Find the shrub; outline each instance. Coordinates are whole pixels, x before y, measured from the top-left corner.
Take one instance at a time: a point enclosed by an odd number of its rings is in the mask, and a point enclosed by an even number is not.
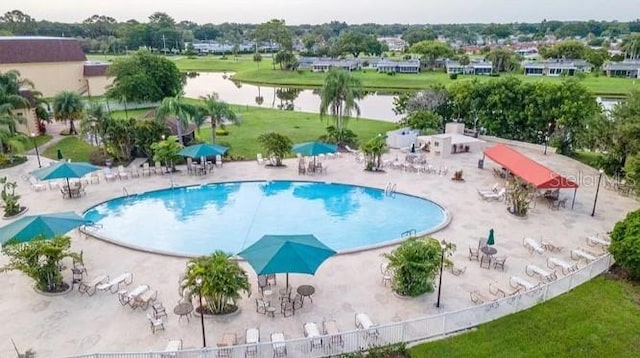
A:
[[[286,136],[276,132],[271,132],[267,133],[264,133],[258,137],[258,141],[262,147],[269,156],[273,155],[275,158],[275,166],[282,166],[282,160],[291,150],[292,143],[291,139]]]
[[[390,253],[382,255],[389,260],[389,267],[394,273],[392,286],[394,291],[400,295],[413,297],[418,296],[426,292],[433,292],[434,288],[434,282],[439,270],[442,252],[441,244],[436,239],[430,238],[410,238],[404,242]],[[454,249],[453,245],[449,244],[446,250],[448,251]]]
[[[71,135],[71,134],[68,128],[66,128],[64,129],[60,132],[61,137],[62,136],[67,136]]]
[[[8,181],[8,177],[4,176],[6,177],[0,178],[0,184],[2,184],[2,190],[0,193],[0,197],[3,203],[4,211],[4,216],[9,217],[14,216],[20,213],[23,209],[19,203],[20,196],[15,193],[15,190],[17,186],[17,183]]]
[[[458,78],[458,74],[456,73],[451,73],[449,76],[450,79],[452,80],[456,80]]]
[[[225,130],[227,129],[217,128],[216,131],[216,136],[225,136],[229,135],[229,131]]]
[[[611,234],[611,243],[609,251],[613,256],[617,264],[618,264],[628,272],[630,277],[635,280],[640,280],[640,209],[628,214],[625,219],[616,223]]]
[[[111,158],[108,153],[106,153],[101,149],[96,149],[89,154],[89,162],[94,165],[102,166],[106,166],[106,161],[111,159]]]

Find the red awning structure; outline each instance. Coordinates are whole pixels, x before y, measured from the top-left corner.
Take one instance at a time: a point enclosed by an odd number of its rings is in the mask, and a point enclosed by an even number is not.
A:
[[[569,188],[578,189],[578,184],[566,178],[537,162],[506,145],[499,144],[492,147],[485,149],[484,154],[495,162],[506,168],[509,172],[534,186],[539,189],[562,189]]]

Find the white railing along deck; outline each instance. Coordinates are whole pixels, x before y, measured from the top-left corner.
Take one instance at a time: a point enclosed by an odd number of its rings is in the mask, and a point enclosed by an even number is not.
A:
[[[326,335],[321,337],[322,347],[312,347],[312,339],[303,338],[284,341],[288,357],[324,357],[359,351],[368,347],[404,342],[413,342],[445,336],[463,330],[469,329],[479,325],[529,308],[567,292],[607,270],[614,261],[608,253],[582,268],[554,281],[522,293],[497,300],[497,301],[431,316],[418,318],[374,327],[368,330],[347,331],[336,335]],[[116,353],[98,353],[69,357],[78,358],[159,358],[169,357],[192,358],[215,357],[243,358],[248,357],[274,357],[272,342],[262,342],[256,345],[240,345],[231,347],[184,350],[172,352]]]

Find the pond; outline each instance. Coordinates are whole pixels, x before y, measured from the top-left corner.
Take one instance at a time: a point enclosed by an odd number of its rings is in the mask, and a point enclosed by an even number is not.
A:
[[[307,89],[283,87],[261,86],[230,81],[230,74],[218,73],[198,73],[194,76],[188,77],[184,90],[186,97],[196,98],[215,92],[219,94],[220,98],[230,104],[247,105],[315,113],[319,113],[320,102],[319,89]],[[363,99],[357,102],[361,111],[360,118],[365,118],[393,122],[398,122],[401,118],[393,112],[393,100],[396,94],[373,92],[368,91]]]

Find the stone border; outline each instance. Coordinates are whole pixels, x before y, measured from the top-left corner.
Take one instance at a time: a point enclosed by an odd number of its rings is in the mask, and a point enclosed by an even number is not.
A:
[[[2,216],[2,219],[5,220],[11,220],[20,217],[26,213],[29,210],[28,207],[24,206],[22,211],[17,214],[14,215],[9,217]]]
[[[66,295],[72,291],[73,291],[73,284],[69,284],[65,282],[64,281],[62,282],[68,285],[68,287],[65,291],[52,293],[42,291],[33,286],[33,290],[37,293],[43,296],[52,297],[62,296]]]
[[[384,191],[384,189],[368,186],[340,182],[326,181],[298,180],[242,180],[238,181],[232,181],[212,182],[204,184],[189,185],[170,188],[166,188],[122,196],[115,197],[95,204],[89,207],[82,212],[82,216],[89,210],[97,206],[112,200],[136,196],[149,193],[177,189],[210,185],[213,184],[221,184],[253,182],[273,182],[282,181],[347,185]],[[85,226],[78,229],[86,235],[121,247],[149,253],[172,257],[183,258],[195,258],[203,255],[198,254],[192,254],[153,249],[120,241],[101,235],[94,231],[89,230]],[[444,220],[438,225],[425,231],[417,232],[415,236],[417,237],[429,235],[439,231],[445,228],[451,223],[452,217],[452,213],[441,204],[430,199],[400,191],[396,191],[395,193],[416,198],[427,201],[435,205],[441,209],[444,215]],[[408,239],[408,237],[401,237],[382,242],[338,251],[335,255],[343,255],[367,251],[396,245]],[[245,261],[237,255],[233,258],[239,261]]]

